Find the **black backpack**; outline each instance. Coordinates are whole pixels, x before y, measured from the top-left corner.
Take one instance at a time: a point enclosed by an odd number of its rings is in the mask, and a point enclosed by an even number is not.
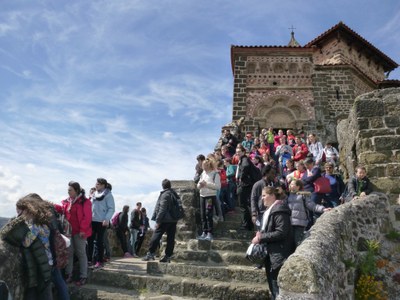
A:
[[[262,179],[262,175],[260,169],[257,167],[251,162],[249,163],[250,167],[250,179],[252,184],[253,184],[258,181]]]
[[[171,192],[172,204],[169,212],[171,216],[174,220],[178,220],[182,219],[185,215],[184,208],[183,208],[181,199],[179,197],[176,192],[173,191]]]

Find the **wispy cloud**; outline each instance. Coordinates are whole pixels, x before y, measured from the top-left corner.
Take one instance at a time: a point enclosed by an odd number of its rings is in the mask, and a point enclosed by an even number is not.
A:
[[[380,48],[394,60],[398,60],[398,24],[399,17],[397,1],[388,1],[386,6],[373,3],[361,16],[357,14],[362,1],[308,1],[307,5],[291,1],[175,1],[138,0],[50,1],[45,0],[40,2],[12,2],[3,4],[0,14],[0,140],[2,144],[0,151],[0,215],[10,216],[16,213],[13,204],[21,196],[30,192],[37,192],[47,199],[58,201],[66,196],[66,185],[69,180],[77,180],[88,190],[98,176],[105,177],[113,184],[117,207],[141,201],[150,209],[154,206],[162,179],[192,179],[196,154],[211,152],[219,136],[221,126],[231,121],[233,84],[230,62],[230,45],[257,45],[286,44],[289,40],[290,26],[295,25],[298,40],[305,43],[342,20]],[[372,24],[364,15],[374,15],[376,21]]]

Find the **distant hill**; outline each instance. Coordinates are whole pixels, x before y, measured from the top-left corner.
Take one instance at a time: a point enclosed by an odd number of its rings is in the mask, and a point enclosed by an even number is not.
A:
[[[8,222],[9,218],[0,217],[0,228],[1,228]]]

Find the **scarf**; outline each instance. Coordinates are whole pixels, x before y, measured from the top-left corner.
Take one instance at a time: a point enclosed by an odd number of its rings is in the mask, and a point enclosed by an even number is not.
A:
[[[273,207],[277,204],[281,204],[282,202],[282,200],[276,200],[265,212],[263,215],[262,224],[261,230],[264,231],[266,230],[267,224],[268,219],[271,211]]]
[[[94,194],[92,199],[98,201],[102,201],[109,192],[109,189],[104,189],[102,192],[98,192],[97,189]]]

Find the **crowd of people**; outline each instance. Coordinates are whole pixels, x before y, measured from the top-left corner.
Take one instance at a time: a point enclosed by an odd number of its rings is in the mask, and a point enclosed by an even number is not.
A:
[[[232,134],[229,129],[225,129],[214,152],[207,155],[198,154],[194,180],[200,192],[200,204],[201,233],[197,239],[213,240],[214,220],[223,221],[226,214],[232,214],[237,206],[240,210],[241,222],[240,230],[257,231],[256,235],[252,241],[253,244],[266,244],[267,254],[264,263],[270,290],[274,300],[278,293],[277,276],[284,261],[304,239],[306,233],[320,215],[345,202],[351,201],[355,196],[362,197],[373,192],[364,166],[357,166],[355,175],[345,185],[339,170],[339,153],[330,140],[323,145],[315,134],[311,133],[306,136],[304,132],[295,133],[291,130],[275,132],[273,128],[264,128],[258,136],[254,137],[252,133],[247,133],[242,141]]]
[[[345,185],[338,170],[339,154],[330,141],[323,145],[312,132],[306,138],[303,131],[296,135],[291,130],[275,132],[273,128],[263,129],[257,138],[248,132],[242,142],[226,128],[219,142],[220,147],[206,156],[198,154],[194,180],[199,190],[200,228],[198,239],[212,241],[215,224],[224,221],[226,215],[234,213],[239,207],[241,218],[240,230],[257,231],[251,243],[265,245],[268,252],[264,261],[269,287],[274,300],[278,294],[277,276],[284,261],[304,239],[305,233],[320,215],[347,201],[370,194],[373,191],[364,166],[357,166],[355,175]],[[110,254],[106,231],[111,228],[115,231],[125,257],[137,257],[149,226],[149,219],[141,202],[137,202],[129,217],[129,206],[125,205],[121,212],[116,212],[111,184],[104,178],[98,178],[88,197],[78,182],[68,182],[68,197],[59,203],[46,201],[36,194],[30,194],[17,201],[16,206],[18,216],[10,221],[2,230],[1,234],[3,239],[13,245],[20,247],[27,277],[25,299],[53,299],[52,281],[59,299],[69,299],[67,284],[74,282],[78,286],[86,285],[88,276],[88,268],[98,269],[103,266]],[[171,208],[180,197],[171,187],[171,182],[165,178],[152,218],[156,225],[144,261],[154,260],[163,234],[168,233],[165,254],[159,262],[169,262],[173,254],[177,220]],[[69,245],[65,265],[60,266],[61,256],[58,252],[57,236],[63,233]],[[79,265],[79,276],[74,278],[74,262]]]
[[[18,200],[16,204],[17,216],[2,228],[1,236],[3,240],[21,249],[23,267],[26,285],[24,299],[53,299],[54,293],[57,299],[69,299],[68,284],[73,283],[78,286],[86,285],[87,281],[89,268],[100,269],[110,256],[107,230],[115,230],[125,257],[136,257],[140,250],[147,231],[150,227],[145,209],[139,201],[131,214],[130,224],[128,224],[129,206],[125,205],[121,212],[115,213],[115,205],[111,185],[105,178],[97,178],[95,186],[86,197],[85,191],[78,182],[72,181],[68,183],[68,197],[59,203],[55,203],[43,200],[38,194],[30,194]],[[79,267],[79,275],[74,273],[74,267],[75,261]],[[60,246],[58,236],[64,245]],[[65,259],[63,266],[58,263]],[[129,235],[130,242],[128,247],[127,240]]]

